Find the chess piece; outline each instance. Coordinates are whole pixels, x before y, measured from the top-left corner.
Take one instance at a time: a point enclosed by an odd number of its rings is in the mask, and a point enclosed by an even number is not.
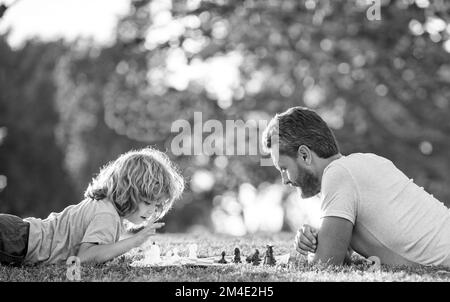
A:
[[[273,255],[273,246],[269,245],[267,245],[267,248],[266,253],[264,259],[264,265],[268,265],[272,266],[276,264],[276,261]]]
[[[256,249],[254,254],[246,258],[247,263],[253,263],[254,266],[255,264],[255,266],[260,264],[261,260],[259,256],[259,251],[260,250]]]
[[[173,255],[173,251],[172,250],[168,250],[166,254],[165,255],[166,260],[167,259],[171,259]]]
[[[178,248],[175,248],[173,249],[172,260],[176,261],[181,259],[181,258],[178,253]]]
[[[314,253],[308,252],[307,255],[307,263],[312,263],[314,261],[315,255]]]
[[[153,242],[153,243],[150,247],[150,248],[146,254],[146,257],[144,258],[144,262],[148,264],[152,264],[159,263],[161,260],[161,252],[159,246],[155,244],[155,242]]]
[[[197,253],[198,245],[196,244],[190,244],[188,248],[189,248],[189,256],[187,256],[191,259],[197,259],[198,257],[197,258]]]
[[[155,242],[153,242],[153,247],[155,251],[155,254],[158,255],[159,258],[161,258],[161,250],[159,246],[160,245],[155,244]]]
[[[246,257],[246,261],[247,263],[251,263],[252,261],[252,256],[254,255],[251,255]]]
[[[233,262],[236,263],[241,263],[240,251],[239,248],[236,247],[234,251],[234,257]]]
[[[260,256],[259,255],[259,250],[256,249],[252,259],[253,266],[254,265],[256,266],[260,264],[261,260]]]
[[[224,250],[221,254],[222,257],[221,258],[218,262],[219,263],[224,264],[228,263],[225,258],[226,253],[225,252]]]

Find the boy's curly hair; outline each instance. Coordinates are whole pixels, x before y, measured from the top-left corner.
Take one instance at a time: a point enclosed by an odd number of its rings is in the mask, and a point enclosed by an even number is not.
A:
[[[172,206],[174,201],[180,197],[184,189],[184,180],[166,154],[153,148],[148,147],[140,150],[133,150],[121,155],[115,160],[102,167],[98,175],[91,182],[85,192],[84,196],[93,200],[101,200],[106,198],[111,201],[119,214],[122,217],[135,212],[138,208],[138,202],[155,203],[160,210],[160,214],[158,219],[164,216]]]

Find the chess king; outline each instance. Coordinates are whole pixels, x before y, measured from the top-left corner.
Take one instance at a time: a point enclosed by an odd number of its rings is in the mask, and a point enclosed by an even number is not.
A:
[[[311,197],[321,192],[322,223],[319,230],[305,224],[298,232],[295,240],[296,250],[303,254],[315,253],[314,260],[340,266],[355,251],[365,257],[376,256],[380,258],[382,264],[397,265],[441,265],[450,266],[450,210],[442,203],[416,184],[401,171],[389,159],[370,153],[356,153],[344,155],[340,152],[334,134],[321,117],[312,110],[302,107],[293,107],[273,118],[264,132],[263,139],[265,151],[270,152],[275,167],[279,170],[284,184],[296,187],[300,190],[302,198]]]

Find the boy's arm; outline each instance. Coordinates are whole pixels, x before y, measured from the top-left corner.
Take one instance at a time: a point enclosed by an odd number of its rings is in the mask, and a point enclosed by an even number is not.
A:
[[[153,223],[148,225],[136,234],[126,239],[121,240],[115,243],[109,244],[98,244],[87,242],[81,243],[78,253],[78,257],[82,263],[89,262],[103,263],[121,255],[127,252],[133,248],[137,247],[144,243],[151,236],[155,234],[155,230],[164,226],[164,223]]]
[[[314,262],[320,262],[333,265],[342,265],[349,249],[353,228],[353,224],[349,220],[339,217],[329,216],[324,218],[318,236],[318,241],[316,253],[314,258]]]
[[[125,253],[137,246],[135,236],[122,240],[112,244],[104,244],[86,243],[82,243],[79,248],[78,257],[82,263],[91,262],[102,263],[108,261]]]

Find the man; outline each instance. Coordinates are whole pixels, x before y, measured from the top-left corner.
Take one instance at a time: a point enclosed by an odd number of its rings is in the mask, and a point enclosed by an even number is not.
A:
[[[366,257],[378,256],[383,264],[396,265],[443,265],[450,266],[450,210],[397,169],[391,161],[374,154],[356,153],[345,156],[340,153],[335,137],[327,125],[314,111],[300,107],[294,107],[281,114],[277,114],[269,124],[264,134],[264,145],[271,154],[275,166],[280,172],[284,184],[300,188],[302,198],[308,198],[322,192],[322,223],[319,231],[307,225],[297,233],[295,245],[299,253],[315,252],[314,260],[333,265],[342,265],[351,249]]]

